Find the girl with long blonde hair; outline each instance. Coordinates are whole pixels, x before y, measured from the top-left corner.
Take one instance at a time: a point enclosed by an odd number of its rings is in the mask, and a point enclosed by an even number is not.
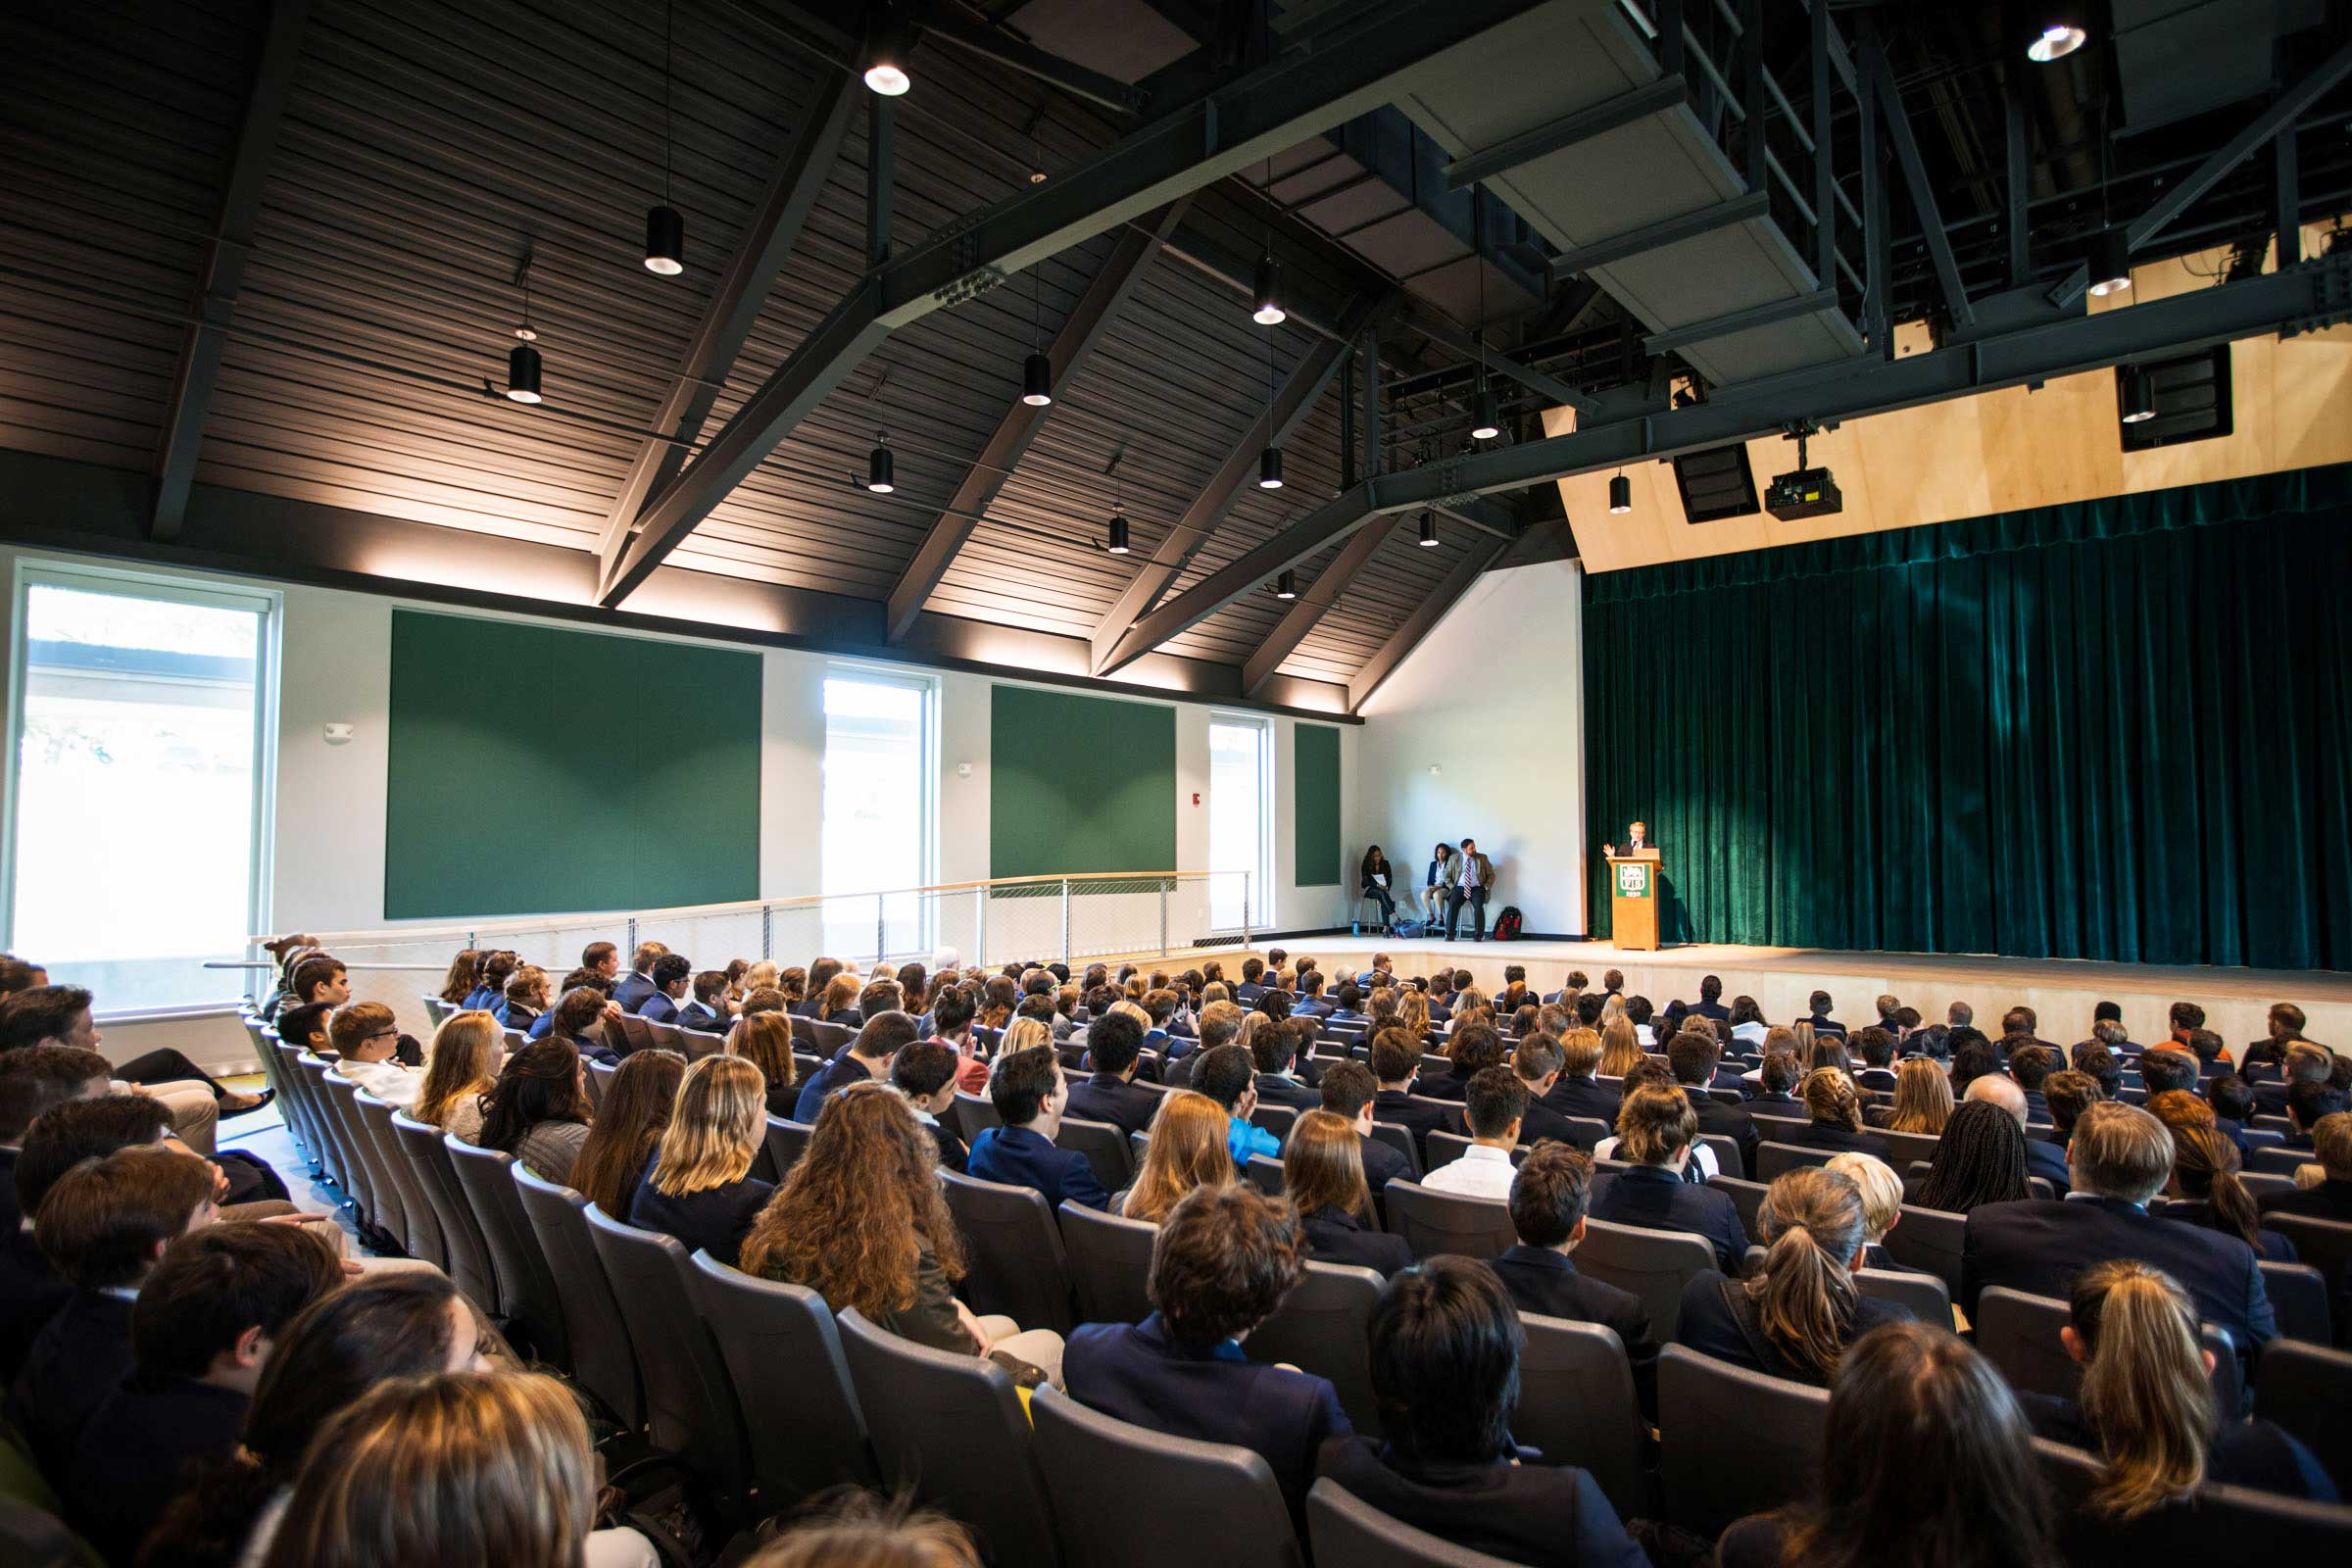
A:
[[[1158,1223],[1181,1199],[1198,1187],[1230,1183],[1237,1179],[1229,1143],[1231,1118],[1214,1100],[1193,1091],[1168,1093],[1152,1117],[1142,1169],[1134,1185],[1113,1200],[1112,1209],[1128,1218]]]
[[[790,1120],[798,1101],[798,1071],[793,1053],[790,1017],[783,1012],[769,1011],[740,1017],[728,1036],[725,1050],[748,1060],[760,1071],[765,1084],[765,1103],[768,1114]]]
[[[1685,1292],[1680,1341],[1700,1352],[1773,1376],[1819,1386],[1828,1386],[1846,1348],[1868,1329],[1911,1316],[1906,1307],[1862,1297],[1851,1276],[1866,1243],[1864,1203],[1856,1184],[1847,1175],[1818,1167],[1804,1167],[1784,1173],[1770,1185],[1758,1215],[1767,1252],[1761,1268],[1741,1282],[1711,1273],[1694,1278]]]
[[[701,1249],[733,1267],[744,1240],[775,1188],[749,1174],[762,1145],[766,1121],[765,1083],[760,1068],[744,1057],[723,1053],[707,1055],[686,1069],[668,1124],[629,1206],[628,1221],[637,1227],[672,1235],[690,1250]]]
[[[1629,1019],[1621,1017],[1601,1033],[1601,1058],[1597,1073],[1602,1076],[1622,1078],[1626,1072],[1645,1058],[1634,1026]]]
[[[1903,1061],[1897,1068],[1892,1106],[1885,1123],[1886,1131],[1940,1137],[1956,1106],[1948,1074],[1940,1063],[1926,1057],[1916,1057]]]
[[[424,1078],[408,1112],[413,1118],[457,1134],[463,1142],[473,1142],[480,1128],[481,1113],[478,1102],[497,1078],[504,1056],[504,1034],[490,1012],[477,1009],[451,1014],[435,1031]]]

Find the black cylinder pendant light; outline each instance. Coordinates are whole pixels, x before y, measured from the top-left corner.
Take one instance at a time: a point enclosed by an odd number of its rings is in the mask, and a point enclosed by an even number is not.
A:
[[[880,96],[895,97],[907,93],[911,85],[910,58],[915,44],[912,27],[895,4],[886,3],[876,8],[867,31],[868,45],[862,78],[868,88]]]
[[[1262,252],[1255,268],[1252,287],[1253,307],[1252,319],[1260,325],[1279,325],[1288,318],[1280,299],[1280,284],[1278,265],[1271,256],[1270,249]]]
[[[518,342],[511,352],[506,395],[511,401],[527,405],[536,405],[542,402],[542,364],[540,354],[527,342]]]
[[[1631,482],[1621,473],[1612,477],[1609,486],[1609,512],[1615,515],[1630,513],[1632,509]]]
[[[1269,445],[1262,450],[1258,485],[1261,489],[1273,490],[1282,488],[1284,483],[1282,451],[1279,446]]]
[[[1497,399],[1492,388],[1482,385],[1476,395],[1474,420],[1471,435],[1475,440],[1494,440],[1501,434],[1498,418]]]
[[[669,202],[671,197],[671,155],[674,113],[672,106],[673,53],[671,41],[675,0],[664,12],[664,177],[662,202],[648,210],[643,264],[650,271],[662,276],[676,276],[683,271],[683,217]]]
[[[1289,601],[1297,599],[1298,595],[1297,579],[1295,570],[1285,569],[1278,576],[1275,591],[1275,597],[1280,600]]]
[[[2089,293],[2101,297],[2131,289],[2132,283],[2129,257],[2129,241],[2125,229],[2107,226],[2092,236],[2087,248],[2086,263],[2090,280]]]
[[[871,493],[888,494],[895,492],[895,463],[892,451],[888,446],[886,432],[877,432],[877,444],[869,455],[869,464],[866,487]]]
[[[1417,545],[1422,548],[1434,548],[1440,544],[1440,539],[1437,520],[1433,512],[1424,512],[1420,519]]]
[[[1022,403],[1034,407],[1044,407],[1052,404],[1052,367],[1048,356],[1041,352],[1034,352],[1026,357],[1024,365]]]
[[[2152,372],[2144,366],[2122,367],[2121,383],[2121,419],[2125,424],[2151,421],[2156,414]]]
[[[1128,521],[1121,513],[1114,511],[1107,524],[1105,552],[1114,555],[1125,555],[1131,552]]]

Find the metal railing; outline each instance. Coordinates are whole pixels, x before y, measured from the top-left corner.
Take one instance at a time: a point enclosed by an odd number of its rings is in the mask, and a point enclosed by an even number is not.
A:
[[[949,950],[965,965],[1175,956],[1207,942],[1249,943],[1255,915],[1250,873],[1171,871],[1033,876],[868,892],[643,910],[475,920],[429,926],[310,933],[349,968],[355,1000],[384,1002],[405,1016],[419,992],[435,990],[456,951],[488,947],[510,949],[559,981],[591,943],[612,942],[626,957],[642,942],[659,941],[703,968],[719,968],[735,957],[803,966],[821,956],[863,968],[877,962],[930,961]],[[257,970],[269,967],[259,937],[251,939],[250,957]]]

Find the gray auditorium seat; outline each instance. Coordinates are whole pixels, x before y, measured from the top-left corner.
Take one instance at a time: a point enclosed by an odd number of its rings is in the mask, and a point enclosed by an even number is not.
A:
[[[440,1246],[438,1221],[431,1217],[428,1202],[392,1127],[393,1105],[362,1091],[351,1102],[368,1146],[370,1167],[385,1202],[378,1223],[398,1241],[405,1255],[446,1266],[432,1250]]]
[[[1002,1126],[1002,1118],[989,1097],[956,1090],[950,1114],[955,1118],[955,1124],[967,1145],[974,1144],[983,1131]]]
[[[1922,1322],[1947,1329],[1954,1325],[1949,1292],[1940,1277],[1930,1273],[1863,1268],[1852,1275],[1861,1297],[1900,1303]]]
[[[1076,1294],[1078,1316],[1083,1322],[1139,1323],[1152,1311],[1148,1295],[1152,1255],[1158,1233],[1157,1225],[1100,1212],[1065,1200],[1059,1207],[1058,1216],[1065,1254]]]
[[[484,1313],[495,1315],[499,1311],[500,1292],[494,1263],[471,1207],[461,1189],[440,1129],[400,1114],[394,1117],[393,1128],[437,1220],[449,1258],[449,1273],[453,1281]]]
[[[2274,1309],[2278,1330],[2282,1338],[2324,1346],[2330,1344],[2335,1330],[2326,1275],[2313,1264],[2261,1261],[2258,1266]]]
[[[1521,1315],[1527,1343],[1521,1358],[1520,1401],[1510,1427],[1516,1440],[1541,1450],[1549,1464],[1574,1464],[1589,1470],[1623,1518],[1655,1517],[1656,1507],[1646,1455],[1647,1432],[1626,1349],[1616,1333],[1605,1325],[1575,1322],[1531,1313]]]
[[[976,1313],[1008,1315],[1023,1329],[1051,1329],[1065,1335],[1074,1324],[1068,1269],[1058,1229],[1043,1196],[1032,1189],[989,1182],[942,1169],[948,1204],[965,1244],[968,1269],[964,1285]]]
[[[1759,1146],[1756,1156],[1755,1179],[1767,1185],[1788,1170],[1809,1166],[1825,1166],[1836,1151],[1785,1144],[1772,1141],[1767,1130],[1766,1141]]]
[[[1768,1190],[1767,1184],[1741,1178],[1732,1174],[1725,1174],[1710,1179],[1704,1184],[1711,1190],[1723,1192],[1732,1199],[1739,1212],[1745,1233],[1752,1238],[1761,1234],[1759,1215],[1762,1201]]]
[[[1290,1132],[1299,1113],[1297,1107],[1261,1102],[1252,1112],[1250,1119],[1252,1125],[1270,1134],[1278,1144],[1286,1143]]]
[[[569,1356],[560,1291],[511,1174],[517,1162],[508,1152],[469,1146],[455,1137],[443,1138],[462,1191],[483,1237],[500,1289],[501,1312],[527,1345],[532,1358],[567,1368]]]
[[[1268,1197],[1282,1197],[1285,1190],[1284,1165],[1280,1158],[1252,1152],[1249,1157],[1246,1174],[1250,1182]]]
[[[1204,1546],[1212,1544],[1216,1568],[1300,1568],[1301,1556],[1283,1494],[1264,1458],[1247,1448],[1164,1436],[1088,1409],[1069,1396],[1043,1387],[1032,1395],[1030,1410],[1064,1568],[1200,1568]],[[1213,1529],[1213,1544],[1204,1540],[1203,1529]]]
[[[1961,1285],[1961,1264],[1966,1226],[1966,1216],[1905,1203],[1900,1209],[1898,1222],[1886,1235],[1883,1245],[1895,1260],[1909,1267],[1928,1270],[1942,1279],[1951,1298],[1958,1300]]]
[[[2340,1496],[2352,1496],[2352,1352],[2283,1339],[2272,1342],[2264,1348],[2258,1396],[2259,1413],[2304,1443],[2335,1481]]]
[[[1417,1259],[1448,1253],[1490,1260],[1518,1242],[1506,1203],[1432,1191],[1415,1183],[1393,1180],[1384,1191],[1389,1230],[1403,1237]]]
[[[609,1064],[593,1060],[585,1063],[587,1070],[584,1081],[592,1107],[601,1109],[608,1091],[618,1070],[617,1064]]]
[[[1418,1180],[1424,1172],[1418,1149],[1409,1129],[1398,1124],[1376,1121],[1373,1125],[1371,1138],[1387,1145],[1404,1157],[1405,1173],[1407,1179]]]
[[[805,1152],[814,1129],[807,1124],[771,1116],[766,1119],[764,1151],[773,1166],[772,1180],[780,1183]]]
[[[1325,1568],[1512,1568],[1508,1560],[1461,1547],[1406,1524],[1361,1500],[1327,1477],[1316,1482],[1307,1495],[1308,1532],[1316,1561]]]
[[[1135,1161],[1126,1134],[1114,1125],[1075,1118],[1064,1118],[1060,1124],[1054,1141],[1058,1148],[1081,1152],[1088,1158],[1098,1182],[1105,1193],[1117,1193],[1129,1185],[1134,1178]]]
[[[559,1290],[573,1381],[601,1401],[626,1430],[637,1432],[645,1425],[645,1405],[635,1351],[617,1302],[588,1231],[586,1197],[571,1188],[549,1182],[517,1163],[509,1170],[523,1209]]]
[[[746,1275],[700,1250],[691,1259],[695,1297],[746,1411],[753,1472],[765,1507],[773,1511],[835,1485],[874,1486],[879,1482],[862,1408],[851,1378],[834,1314],[815,1291]]]
[[[1594,1278],[1637,1296],[1642,1301],[1656,1339],[1663,1345],[1677,1338],[1683,1290],[1690,1279],[1715,1267],[1713,1248],[1704,1238],[1686,1232],[1657,1230],[1589,1219],[1586,1239],[1575,1254],[1576,1267]]]
[[[1671,1345],[1662,1349],[1658,1370],[1661,1471],[1669,1522],[1712,1542],[1738,1518],[1783,1506],[1802,1496],[1823,1457],[1829,1392],[1770,1377]]]
[[[1308,1261],[1299,1280],[1268,1318],[1244,1341],[1244,1350],[1251,1360],[1263,1363],[1287,1363],[1331,1381],[1355,1431],[1374,1438],[1381,1434],[1382,1422],[1368,1368],[1368,1324],[1385,1283],[1373,1269]]]
[[[328,1070],[318,1073],[318,1098],[336,1153],[338,1181],[355,1207],[359,1221],[372,1225],[379,1205],[374,1192],[375,1172],[356,1111],[357,1084]]]
[[[2082,1367],[2066,1353],[2059,1333],[2072,1321],[2068,1302],[1997,1286],[1982,1291],[1973,1324],[1977,1347],[2016,1389],[2073,1399],[2082,1383]],[[2242,1391],[2239,1364],[2228,1333],[2208,1325],[2200,1333],[2204,1348],[2215,1354],[2213,1378],[2217,1407],[2228,1417],[2234,1418],[2241,1410]]]

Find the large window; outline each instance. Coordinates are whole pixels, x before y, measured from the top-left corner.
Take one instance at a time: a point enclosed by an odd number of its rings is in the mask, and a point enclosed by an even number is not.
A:
[[[1264,928],[1272,919],[1270,877],[1273,814],[1271,809],[1272,733],[1266,720],[1235,717],[1212,717],[1209,729],[1208,870],[1221,874],[1210,877],[1210,922],[1213,929]]]
[[[878,927],[885,928],[883,948],[893,958],[927,954],[932,939],[925,902],[908,894],[877,902],[834,897],[917,888],[931,881],[933,868],[936,684],[930,680],[842,666],[828,673],[824,682],[825,746],[822,768],[820,891],[826,895],[823,951],[839,957],[874,955]]]
[[[127,575],[26,566],[17,583],[15,734],[7,942],[11,950],[47,967],[54,982],[89,987],[103,1011],[160,1008],[231,1002],[242,988],[238,971],[204,968],[205,961],[243,958],[246,935],[265,927],[267,768],[274,595],[187,588]]]

